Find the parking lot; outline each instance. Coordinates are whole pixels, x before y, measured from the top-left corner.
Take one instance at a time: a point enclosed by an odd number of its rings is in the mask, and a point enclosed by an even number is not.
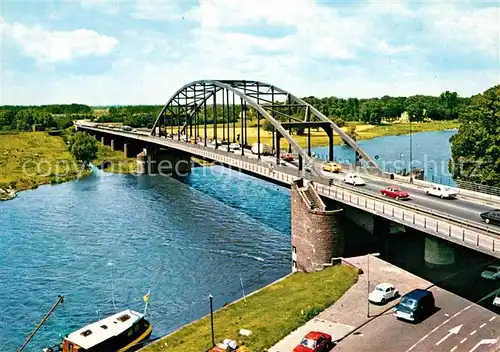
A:
[[[420,351],[483,352],[500,350],[500,316],[484,308],[433,285],[429,282],[375,257],[370,257],[370,291],[380,282],[388,282],[394,285],[402,295],[416,288],[430,288],[435,298],[437,307],[434,313],[422,322],[415,324],[395,319],[392,308],[400,299],[393,300],[383,305],[369,304],[370,316],[368,318],[367,256],[346,259],[351,263],[362,268],[363,272],[358,281],[340,300],[309,322],[283,339],[268,351],[273,352],[290,352],[307,332],[316,330],[331,334],[334,340],[340,340],[332,351],[397,351],[401,352]]]

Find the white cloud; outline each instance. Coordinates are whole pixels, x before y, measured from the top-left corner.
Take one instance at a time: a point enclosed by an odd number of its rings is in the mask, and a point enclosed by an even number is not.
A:
[[[133,11],[131,15],[136,18],[148,20],[161,21],[169,21],[176,20],[182,18],[180,11],[176,3],[172,1],[143,0],[142,0],[138,0]]]
[[[386,41],[382,40],[376,44],[376,50],[382,53],[384,53],[388,55],[396,55],[398,54],[410,52],[416,50],[416,46],[412,44],[403,45],[399,46],[395,46],[389,45]]]
[[[422,15],[428,17],[427,23],[434,31],[438,38],[443,38],[442,46],[455,42],[463,45],[462,49],[465,51],[473,51],[478,50],[494,57],[498,58],[500,51],[500,6],[496,2],[496,6],[477,8],[473,8],[466,6],[462,6],[450,3],[431,6],[422,10]]]
[[[53,31],[47,30],[40,26],[29,27],[19,23],[9,24],[3,23],[2,30],[4,35],[13,39],[22,49],[26,55],[34,58],[40,63],[46,62],[51,63],[62,61],[69,61],[75,58],[96,55],[108,55],[118,43],[117,39],[112,37],[100,34],[92,30],[85,29],[81,29],[70,31]]]

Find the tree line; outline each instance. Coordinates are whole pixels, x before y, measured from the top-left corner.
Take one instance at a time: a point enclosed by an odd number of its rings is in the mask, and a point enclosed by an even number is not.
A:
[[[427,118],[435,120],[445,120],[456,119],[462,109],[467,106],[470,98],[459,97],[456,92],[445,91],[439,96],[416,95],[408,97],[394,97],[386,96],[366,99],[350,98],[346,99],[334,97],[318,98],[313,96],[305,97],[304,100],[314,106],[325,115],[340,124],[344,121],[360,121],[373,124],[379,124],[385,120],[393,120],[399,118],[406,111],[411,121],[422,121]],[[57,104],[37,106],[0,106],[0,131],[23,131],[35,129],[44,130],[54,128],[64,128],[70,125],[72,120],[80,118],[85,118],[100,122],[119,122],[132,127],[152,127],[163,106],[159,105],[115,106],[109,107],[107,113],[97,116],[91,106],[80,104]],[[207,109],[207,123],[228,121],[232,122],[240,118],[242,107],[236,104],[229,106],[229,113],[223,114],[222,105],[218,105],[216,115],[211,108]],[[291,111],[281,110],[301,118],[305,110],[298,108],[292,108]],[[256,111],[252,108],[247,108],[246,115],[250,121],[257,117]],[[166,110],[167,121],[173,114],[171,110]],[[199,120],[203,124],[203,116]]]

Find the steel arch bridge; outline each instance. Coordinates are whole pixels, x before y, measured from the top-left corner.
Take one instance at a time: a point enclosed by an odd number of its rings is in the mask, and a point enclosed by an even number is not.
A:
[[[263,117],[268,123],[267,131],[272,130],[272,153],[275,153],[278,162],[280,157],[280,141],[283,137],[288,143],[290,153],[292,149],[299,155],[299,170],[303,169],[303,163],[312,167],[311,150],[311,128],[322,128],[329,137],[329,161],[333,160],[333,133],[339,135],[341,139],[355,151],[357,165],[362,158],[370,166],[382,171],[377,164],[355,141],[333,122],[311,105],[287,91],[267,83],[257,81],[237,80],[199,80],[186,84],[175,92],[160,112],[152,128],[151,135],[162,137],[179,138],[193,138],[206,146],[211,124],[212,143],[217,148],[226,144],[229,152],[231,143],[241,143],[241,155],[248,146],[249,107],[253,108],[257,116],[257,153],[260,160],[264,124],[260,122]],[[302,148],[292,136],[292,129],[298,128],[307,131],[307,149]],[[236,125],[239,118],[238,128]]]

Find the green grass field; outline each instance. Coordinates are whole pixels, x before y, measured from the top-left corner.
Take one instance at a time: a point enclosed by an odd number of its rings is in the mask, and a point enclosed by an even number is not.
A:
[[[237,340],[240,345],[245,347],[245,351],[261,352],[270,347],[297,328],[339,299],[357,280],[357,272],[349,266],[338,265],[319,272],[309,273],[296,273],[250,296],[244,301],[239,301],[216,312],[214,316],[215,335],[216,343],[228,338]],[[176,352],[200,352],[205,351],[211,347],[211,340],[210,317],[206,316],[194,323],[185,327],[171,335],[145,348],[145,352],[157,352],[161,351]],[[241,337],[238,333],[241,328],[252,330],[253,334],[249,337]],[[150,309],[153,309],[154,301]]]
[[[40,185],[54,183],[60,183],[75,179],[79,177],[84,177],[91,173],[89,170],[81,170],[69,152],[62,137],[50,136],[43,132],[25,132],[16,134],[0,134],[0,188],[11,188],[17,191],[36,188]]]

